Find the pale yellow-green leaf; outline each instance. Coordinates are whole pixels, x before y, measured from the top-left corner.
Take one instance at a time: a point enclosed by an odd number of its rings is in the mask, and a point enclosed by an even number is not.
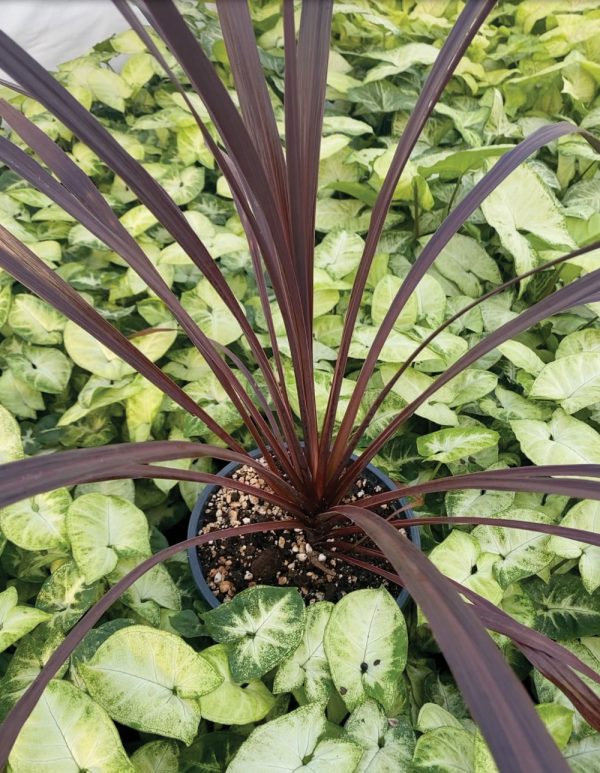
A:
[[[536,465],[563,464],[600,463],[600,435],[589,425],[566,414],[562,409],[557,409],[548,423],[535,420],[517,420],[510,423],[524,454]]]
[[[79,666],[80,672],[91,695],[116,721],[139,730],[182,740],[189,745],[197,733],[200,717],[199,698],[218,687],[222,680],[213,667],[178,636],[143,626],[134,625],[123,628],[114,633],[100,646],[91,659]]]
[[[17,591],[14,586],[9,586],[6,590],[0,593],[0,653],[31,631],[39,624],[48,620],[50,615],[39,609],[24,605],[19,605]]]
[[[21,438],[21,434],[18,423],[9,411],[0,404],[0,463],[4,463],[17,460],[23,457],[23,446]]]
[[[200,698],[200,707],[202,716],[210,721],[230,725],[242,725],[262,720],[275,705],[275,698],[259,678],[242,684],[234,682],[229,666],[228,653],[230,645],[217,644],[202,651],[202,656],[222,679],[216,689]]]
[[[600,401],[600,352],[582,352],[580,353],[563,356],[553,362],[546,364],[536,379],[530,391],[530,397],[540,399],[546,399],[558,401],[567,413],[572,414],[588,406]]]
[[[121,556],[127,556],[132,553],[150,555],[149,530],[147,519],[143,512],[131,502],[118,496],[109,496],[98,493],[89,493],[78,497],[71,503],[66,518],[66,526],[72,549],[73,557],[88,583],[93,583],[114,570]]]
[[[66,525],[66,517],[71,498],[67,488],[61,488],[21,500],[0,510],[0,526],[3,532],[8,539],[26,550],[36,551],[47,550],[68,551],[69,541]]]
[[[9,759],[10,770],[14,773],[77,773],[83,771],[96,771],[104,773],[134,773],[134,768],[124,750],[117,730],[107,713],[83,691],[66,681],[51,680],[24,726],[14,746]]]

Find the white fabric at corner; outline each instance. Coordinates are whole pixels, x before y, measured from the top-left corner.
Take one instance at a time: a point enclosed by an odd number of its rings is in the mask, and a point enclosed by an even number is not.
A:
[[[84,54],[98,42],[116,33],[128,28],[128,24],[110,0],[0,0],[0,29],[12,38],[46,68],[52,70],[59,64]],[[0,71],[2,78],[6,76]]]

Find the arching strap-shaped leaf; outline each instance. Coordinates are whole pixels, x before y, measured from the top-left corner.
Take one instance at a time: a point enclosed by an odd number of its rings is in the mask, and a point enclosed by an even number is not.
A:
[[[401,424],[413,415],[414,411],[430,398],[438,390],[470,365],[499,345],[544,319],[566,309],[589,302],[600,293],[600,268],[586,275],[584,279],[579,279],[551,294],[494,331],[470,349],[455,362],[414,400],[404,408],[380,435],[373,441],[350,467],[337,487],[338,491],[351,483],[373,457],[393,435]]]
[[[216,641],[230,643],[229,658],[233,679],[240,683],[261,677],[277,665],[299,645],[303,633],[305,610],[302,598],[296,589],[256,586],[247,589],[236,595],[233,600],[214,609],[204,615],[203,619],[209,634]]]
[[[0,226],[0,266],[37,295],[48,302],[70,319],[88,331],[98,340],[127,362],[185,410],[201,419],[213,432],[232,448],[242,451],[241,446],[225,431],[177,385],[146,357],[124,336],[79,296],[75,290],[51,269],[27,247],[7,231],[4,227]]]
[[[344,322],[344,327],[322,433],[322,448],[328,447],[332,433],[342,381],[346,369],[351,340],[368,276],[396,186],[422,130],[442,92],[474,36],[495,4],[495,0],[469,0],[447,38],[431,70],[405,128],[374,206],[364,250],[355,280]]]
[[[392,526],[370,511],[347,504],[342,512],[362,529],[385,552],[386,556],[426,617],[471,711],[489,745],[496,762],[502,770],[527,773],[554,770],[566,773],[568,769],[560,753],[539,719],[530,699],[477,618],[473,610],[466,605],[450,583],[407,538],[398,534]],[[487,685],[493,690],[494,700],[489,702]]]
[[[332,465],[339,462],[338,458],[349,435],[364,393],[382,348],[390,333],[397,318],[422,278],[451,238],[492,191],[534,152],[550,142],[573,133],[580,134],[596,151],[600,152],[600,141],[590,133],[564,121],[538,129],[504,155],[461,201],[439,227],[409,270],[380,327],[365,359],[336,440]],[[535,311],[544,308],[544,301],[541,301],[485,339],[466,353],[433,384],[439,384],[428,396],[475,360],[469,359],[474,351],[480,350],[475,359],[534,323]],[[404,421],[410,415],[409,410],[422,404],[423,400],[412,402],[401,414]],[[558,297],[564,302],[566,296],[560,295],[567,287],[544,300],[549,301]],[[589,286],[590,296],[599,290]],[[398,427],[399,416],[390,426]],[[494,345],[486,348],[490,339],[494,339]],[[592,286],[591,274],[585,277]],[[524,327],[520,327],[523,320],[527,320]],[[380,437],[375,442],[380,447]]]
[[[214,668],[179,637],[170,633],[144,626],[135,625],[122,628],[111,635],[97,650],[92,658],[79,665],[79,671],[91,696],[118,722],[142,731],[179,739],[189,744],[196,735],[200,718],[199,698],[217,688],[222,680]]]
[[[239,453],[220,447],[182,441],[151,441],[136,443],[128,443],[67,451],[17,460],[0,466],[0,507],[36,494],[63,486],[102,480],[129,478],[134,476],[150,478],[164,476],[165,467],[153,468],[147,466],[153,462],[164,462],[177,459],[209,457],[247,465],[260,472],[261,476],[274,490],[278,489],[279,479],[256,460],[244,452]],[[227,485],[257,496],[270,497],[269,493],[235,480],[230,480]],[[223,485],[223,477],[205,473],[195,473],[203,476],[202,482]],[[174,470],[169,470],[167,477],[173,477]],[[184,471],[190,475],[194,471]],[[281,505],[281,497],[276,497]]]
[[[272,106],[259,57],[247,0],[217,0],[217,7],[223,35],[241,109],[243,118],[268,177],[272,181],[275,192],[274,198],[281,218],[285,222],[289,218],[286,184],[285,160]]]
[[[10,756],[10,769],[16,773],[25,773],[37,769],[47,769],[50,759],[56,770],[101,770],[107,773],[134,773],[135,769],[125,753],[117,730],[107,713],[84,692],[67,681],[55,680],[49,684],[18,739]]]
[[[324,646],[335,687],[351,712],[367,698],[375,698],[388,712],[392,712],[402,674],[406,665],[408,636],[404,618],[396,602],[384,588],[358,590],[344,596],[334,607],[325,632]]]
[[[284,97],[287,165],[287,178],[290,206],[290,222],[293,239],[293,250],[298,281],[304,294],[308,326],[312,331],[313,305],[313,255],[319,155],[322,131],[333,1],[325,0],[318,3],[303,3],[298,40],[295,33],[292,1],[284,3],[285,61],[285,86]]]
[[[220,358],[214,344],[203,332],[170,289],[143,251],[119,221],[95,187],[60,147],[47,138],[37,127],[8,104],[0,100],[0,114],[8,120],[16,131],[46,162],[61,180],[62,186],[29,156],[4,138],[0,138],[0,159],[57,203],[120,255],[164,302],[192,341],[209,363],[215,375],[237,408],[266,458],[271,459],[262,435],[271,447],[278,447],[278,441],[270,432],[261,415],[233,373]],[[78,189],[82,191],[84,203],[79,200]]]
[[[600,499],[600,482],[592,479],[600,477],[600,465],[590,464],[574,465],[551,465],[520,467],[493,470],[439,478],[434,480],[402,487],[394,492],[383,492],[364,499],[364,506],[370,508],[397,499],[400,493],[405,496],[419,496],[429,493],[472,488],[513,491],[517,490],[567,494],[576,498]]]
[[[600,675],[567,649],[541,633],[522,624],[474,592],[461,586],[456,588],[475,606],[478,617],[485,626],[510,638],[534,666],[567,696],[590,725],[596,729],[600,728],[600,707],[598,698],[586,683],[580,678],[580,674],[600,685]]]
[[[10,752],[21,729],[42,695],[45,688],[83,638],[120,596],[150,569],[180,552],[205,543],[218,538],[225,539],[265,531],[276,531],[282,529],[299,528],[303,524],[299,521],[287,521],[285,522],[246,524],[191,538],[162,550],[142,562],[125,577],[117,582],[105,596],[93,606],[81,620],[73,626],[62,642],[47,661],[44,667],[6,717],[0,728],[0,770],[6,765]]]

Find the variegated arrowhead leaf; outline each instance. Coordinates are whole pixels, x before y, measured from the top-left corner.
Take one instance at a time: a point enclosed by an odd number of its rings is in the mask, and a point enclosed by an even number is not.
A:
[[[23,457],[23,445],[21,437],[21,433],[17,422],[10,412],[0,405],[0,463],[4,463],[17,460]]]
[[[535,610],[535,628],[551,638],[558,640],[562,640],[580,637],[596,636],[600,628],[600,591],[596,591],[592,594],[588,593],[579,577],[569,574],[560,575],[554,574],[547,583],[535,577],[523,583],[523,588],[533,603]]]
[[[303,686],[309,701],[327,701],[333,687],[333,683],[323,643],[324,633],[334,607],[331,602],[319,602],[308,607],[306,614],[306,622],[302,640],[298,648],[279,665],[275,678],[273,692],[277,693],[290,692]]]
[[[136,729],[178,739],[189,745],[196,735],[200,718],[199,697],[217,688],[222,679],[212,666],[180,638],[173,634],[143,626],[129,626],[116,632],[101,645],[90,660],[79,665],[79,671],[90,694],[116,721]]]
[[[39,626],[31,633],[19,641],[17,648],[11,658],[5,673],[0,680],[0,717],[4,717],[22,695],[60,644],[64,638],[61,632],[48,626]],[[68,665],[63,665],[57,673],[57,678],[61,678],[68,669]]]
[[[398,684],[407,660],[407,632],[405,620],[394,599],[384,588],[355,591],[342,598],[335,606],[325,632],[324,645],[334,683],[349,710],[353,710],[368,697],[375,698],[387,711],[391,709],[398,690]]]
[[[442,726],[423,734],[417,741],[411,771],[422,773],[436,771],[446,771],[453,770],[475,772],[474,759],[475,744],[473,734],[464,729],[451,726]]]
[[[147,556],[151,554],[148,523],[145,514],[131,502],[118,496],[109,496],[98,493],[89,493],[76,498],[68,509],[66,523],[74,559],[89,584],[114,571],[120,557],[136,553]]]
[[[0,510],[0,526],[5,536],[12,542],[22,548],[29,551],[50,550],[61,551],[66,554],[69,544],[66,526],[66,515],[72,499],[66,487],[45,493],[19,501]]]
[[[258,678],[273,668],[285,657],[297,647],[300,642],[304,626],[305,610],[303,600],[296,589],[256,586],[239,593],[232,601],[206,613],[203,617],[208,632],[214,640],[233,644],[229,649],[229,659],[233,680],[239,683]]]
[[[424,733],[437,728],[446,726],[462,728],[461,722],[449,711],[435,703],[427,702],[420,708],[416,724],[416,728],[419,732]]]
[[[509,340],[497,347],[500,352],[514,365],[518,368],[525,370],[528,373],[537,376],[541,373],[544,368],[544,362],[533,350],[521,342],[514,340]]]
[[[361,747],[354,742],[343,739],[331,739],[323,738],[326,732],[327,725],[321,704],[311,703],[255,729],[241,747],[228,769],[228,773],[248,773],[255,770],[276,770],[285,773],[296,771],[310,771],[314,773],[331,773],[331,771],[354,771],[362,753]]]
[[[66,681],[53,680],[49,684],[17,738],[9,759],[10,770],[14,773],[51,773],[56,770],[65,773],[78,773],[82,771],[101,771],[105,773],[133,773],[134,769],[123,749],[118,731],[106,712],[85,693]]]
[[[576,740],[571,741],[564,750],[564,755],[571,769],[572,773],[598,773],[600,770],[600,735],[596,733],[595,734],[582,737]]]
[[[50,624],[63,632],[68,631],[82,615],[86,611],[102,596],[104,587],[101,583],[87,584],[84,578],[73,561],[68,561],[55,570],[44,582],[38,594],[36,606],[40,609],[53,614]]]
[[[476,427],[466,426],[464,427],[452,427],[433,432],[422,436],[417,439],[417,449],[422,456],[426,457],[428,461],[434,461],[448,463],[474,455],[483,450],[498,445],[499,435],[496,431],[480,426]]]
[[[443,574],[460,583],[495,603],[499,603],[503,595],[502,589],[492,575],[493,556],[491,563],[486,555],[482,555],[482,548],[472,534],[457,530],[453,530],[446,538],[431,551],[429,558]],[[476,566],[478,571],[473,571]]]
[[[410,770],[415,744],[415,735],[408,717],[399,717],[391,724],[384,711],[375,701],[369,699],[355,710],[346,722],[345,727],[350,738],[358,743],[363,748],[363,754],[354,773],[402,773]]]
[[[15,587],[10,586],[0,594],[0,653],[31,631],[40,623],[49,619],[50,615],[43,611],[35,608],[23,605],[18,605],[18,595]]]
[[[258,679],[246,683],[238,684],[233,680],[228,661],[228,651],[231,645],[217,644],[202,651],[202,655],[210,664],[223,680],[216,689],[200,698],[200,706],[202,715],[205,719],[222,724],[231,725],[243,725],[261,720],[265,717],[275,704],[275,699],[264,684]]]
[[[509,422],[519,442],[523,453],[536,465],[596,463],[600,463],[600,436],[593,427],[565,413],[561,408],[554,412],[550,423],[536,420],[518,420]]]
[[[561,406],[568,414],[572,414],[600,400],[600,352],[581,352],[562,357],[545,365],[537,377],[529,393],[532,398],[553,400],[560,402]]]
[[[549,549],[559,556],[571,559],[579,558],[579,570],[584,586],[589,593],[593,593],[600,585],[600,548],[586,543],[566,539],[561,537],[553,536],[549,542]],[[599,533],[600,529],[600,503],[590,500],[583,500],[570,509],[561,522],[561,526],[569,527]]]
[[[158,564],[148,571],[123,593],[122,601],[135,612],[152,625],[158,627],[160,623],[162,610],[168,609],[171,613],[181,611],[181,596],[179,590],[165,566]],[[125,576],[139,564],[147,556],[133,553],[129,556],[120,558],[115,569],[107,578],[110,584],[114,584]]]
[[[130,758],[136,773],[179,773],[179,748],[175,741],[168,740],[157,740],[145,744],[136,750]]]
[[[522,579],[536,574],[552,561],[554,554],[549,546],[549,536],[539,532],[503,528],[501,524],[503,518],[510,518],[538,523],[552,523],[551,519],[546,515],[538,511],[521,508],[511,508],[498,515],[499,526],[477,526],[472,535],[476,538],[482,550],[502,557],[494,565],[494,574],[503,589]]]

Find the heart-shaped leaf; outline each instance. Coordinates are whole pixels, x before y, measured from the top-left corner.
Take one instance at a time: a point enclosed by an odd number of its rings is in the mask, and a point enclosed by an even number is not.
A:
[[[1,652],[31,631],[40,623],[49,619],[50,615],[43,611],[35,608],[23,605],[18,605],[18,595],[15,587],[11,586],[0,594],[0,652]]]
[[[202,651],[202,657],[206,659],[223,680],[217,688],[200,699],[200,706],[202,715],[205,719],[222,724],[233,725],[243,725],[252,722],[257,722],[264,718],[275,704],[275,699],[263,683],[259,680],[255,680],[238,684],[233,680],[229,666],[228,657],[228,650],[230,645],[218,644]]]
[[[59,771],[66,773],[78,773],[82,771],[101,771],[105,773],[133,773],[134,769],[123,749],[118,731],[106,712],[86,694],[66,681],[54,680],[50,682],[19,735],[9,758],[10,769],[15,773],[31,773],[35,771]]]
[[[131,757],[131,761],[135,769],[136,773],[179,773],[180,769],[179,764],[179,749],[177,745],[174,741],[166,740],[157,740],[145,744],[136,750]]]
[[[273,668],[285,657],[299,645],[304,625],[305,608],[301,597],[296,589],[255,586],[240,593],[231,601],[205,614],[203,618],[210,636],[218,642],[227,642],[233,645],[229,650],[229,659],[233,680],[239,683],[258,678]]]
[[[349,710],[353,710],[368,697],[374,698],[386,709],[391,709],[397,692],[397,686],[406,664],[408,639],[405,620],[395,600],[384,588],[355,591],[345,596],[335,606],[325,632],[324,645],[334,683]]]
[[[115,496],[108,496],[98,493],[80,495],[70,506],[67,515],[67,529],[72,548],[73,558],[89,584],[114,571],[120,557],[137,553],[147,555],[151,554],[148,523],[144,513],[128,500]]]
[[[7,538],[16,545],[30,551],[49,550],[68,551],[69,543],[66,525],[66,517],[71,498],[66,488],[61,488],[16,502],[0,510],[0,527]]]
[[[199,697],[217,688],[223,680],[209,663],[176,635],[143,626],[129,626],[116,632],[99,647],[93,658],[79,665],[79,671],[91,695],[116,721],[139,730],[179,739],[189,744],[196,735],[200,718]]]
[[[331,773],[331,771],[354,771],[362,753],[361,746],[344,739],[324,739],[327,727],[322,705],[315,703],[303,707],[256,728],[242,746],[228,769],[228,773],[248,773],[248,771],[273,769],[284,773],[301,770],[311,771],[313,773]]]
[[[325,653],[323,641],[325,630],[334,607],[331,602],[319,602],[308,607],[306,614],[306,622],[302,640],[298,648],[281,663],[276,674],[273,688],[275,693],[290,692],[299,688],[303,687],[309,701],[326,701],[333,687],[329,665]]]
[[[408,717],[398,717],[393,724],[389,722],[383,709],[374,701],[369,699],[355,710],[344,725],[350,738],[359,744],[364,752],[354,773],[383,773],[409,770],[415,746],[415,735]]]

